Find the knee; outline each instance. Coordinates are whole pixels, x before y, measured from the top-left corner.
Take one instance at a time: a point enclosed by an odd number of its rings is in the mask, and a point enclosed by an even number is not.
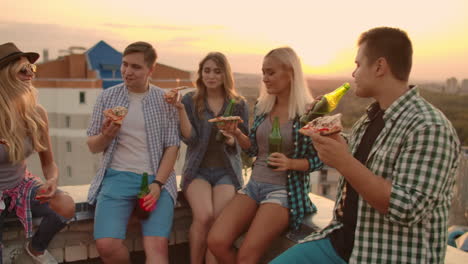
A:
[[[208,231],[212,225],[214,221],[214,217],[213,213],[206,213],[206,214],[199,216],[194,216],[193,220],[193,224],[196,229],[202,229]]]
[[[227,241],[229,240],[220,232],[213,230],[212,230],[208,233],[207,240],[207,245],[210,251],[215,255],[223,254],[223,252],[229,250],[232,245],[231,241]]]
[[[143,238],[144,249],[147,259],[153,259],[155,260],[160,259],[166,259],[168,256],[168,240],[167,238],[157,237],[147,237]]]
[[[53,210],[58,214],[67,219],[70,219],[74,217],[75,213],[75,204],[73,200],[70,196],[63,193],[58,193],[54,198],[50,200],[49,205],[51,208]]]
[[[97,240],[96,241],[96,248],[100,256],[105,258],[114,255],[117,249],[118,250],[120,246],[119,244],[120,242],[110,238],[102,238]]]

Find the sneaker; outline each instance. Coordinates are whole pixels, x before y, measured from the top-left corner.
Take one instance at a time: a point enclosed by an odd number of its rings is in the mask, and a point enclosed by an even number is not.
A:
[[[25,250],[27,253],[32,259],[35,264],[58,264],[57,260],[56,260],[46,249],[42,255],[35,256],[29,249],[29,245],[30,243],[28,240],[25,244]]]

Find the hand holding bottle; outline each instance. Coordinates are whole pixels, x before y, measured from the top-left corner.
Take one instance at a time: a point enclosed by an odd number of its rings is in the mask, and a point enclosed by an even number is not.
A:
[[[147,219],[149,216],[151,211],[155,209],[156,202],[159,197],[159,193],[155,189],[159,190],[159,186],[152,186],[148,185],[148,175],[145,171],[142,176],[141,186],[140,187],[140,191],[137,196],[138,200],[138,203],[135,208],[135,214],[138,218],[143,219]],[[155,185],[154,183],[150,185]]]
[[[142,205],[143,209],[147,210],[148,211],[153,211],[155,208],[158,200],[160,196],[161,190],[158,184],[150,184],[148,187],[150,191],[147,195],[143,197]]]
[[[328,93],[321,97],[320,101],[315,102],[311,109],[304,114],[300,119],[300,122],[304,125],[318,117],[320,117],[331,112],[336,109],[337,106],[342,97],[343,97],[350,88],[350,83],[346,83],[336,89],[332,92]]]
[[[271,165],[272,167],[276,167],[272,170],[275,171],[286,171],[290,169],[291,167],[291,159],[287,158],[283,153],[275,152],[273,154],[272,152],[268,158],[268,165]]]

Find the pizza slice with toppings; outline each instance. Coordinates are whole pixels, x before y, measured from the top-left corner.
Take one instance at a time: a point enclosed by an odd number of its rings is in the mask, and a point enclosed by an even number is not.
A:
[[[315,133],[319,133],[322,135],[331,135],[336,133],[341,132],[342,128],[341,119],[342,114],[335,114],[337,115],[319,117],[311,121],[299,130],[300,133],[307,136],[310,136]]]
[[[125,107],[121,106],[117,106],[112,108],[104,110],[104,116],[111,119],[114,123],[121,125],[123,120],[127,114],[128,113],[128,109]]]

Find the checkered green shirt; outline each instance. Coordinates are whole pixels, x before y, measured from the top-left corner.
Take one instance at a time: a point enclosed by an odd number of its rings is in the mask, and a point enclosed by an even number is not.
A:
[[[456,133],[451,124],[441,112],[421,97],[416,88],[412,88],[394,102],[384,113],[385,126],[376,140],[369,155],[366,165],[373,173],[392,182],[392,189],[388,214],[381,214],[360,197],[358,203],[358,215],[354,246],[349,263],[443,263],[446,251],[448,210],[451,203],[453,186],[460,153],[460,144]],[[333,219],[328,227],[307,237],[302,242],[324,238],[334,230],[342,226],[337,217],[342,213],[341,203],[345,196],[345,182],[342,176],[339,183]],[[365,114],[353,127],[349,142],[350,149],[354,154],[369,124],[369,120]]]

